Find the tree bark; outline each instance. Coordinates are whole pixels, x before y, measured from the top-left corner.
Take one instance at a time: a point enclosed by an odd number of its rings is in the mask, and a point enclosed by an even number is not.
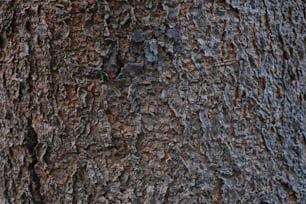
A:
[[[164,1],[142,0],[123,1],[91,0],[30,1],[18,0],[2,0],[0,6],[0,182],[0,203],[7,203],[306,203],[306,197],[306,110],[306,76],[305,71],[306,23],[305,2],[301,0],[263,0],[259,1],[245,0],[184,0]]]

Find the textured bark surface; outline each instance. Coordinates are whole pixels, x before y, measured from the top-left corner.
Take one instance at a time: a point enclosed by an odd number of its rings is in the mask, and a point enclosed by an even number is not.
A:
[[[306,110],[306,62],[305,58],[306,36],[305,0],[273,0],[224,0],[164,1],[142,0],[121,1],[93,0],[51,0],[45,1],[1,0],[0,8],[0,203],[7,203],[306,203]]]

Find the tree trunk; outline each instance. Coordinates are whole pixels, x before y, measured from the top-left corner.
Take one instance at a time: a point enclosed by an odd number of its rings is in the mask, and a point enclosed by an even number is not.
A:
[[[22,0],[2,0],[0,6],[0,138],[0,203],[7,203],[306,203],[306,110],[306,62],[305,58],[306,36],[305,1],[269,0],[251,1],[220,0],[166,1],[140,0],[123,1],[91,0],[28,1]]]

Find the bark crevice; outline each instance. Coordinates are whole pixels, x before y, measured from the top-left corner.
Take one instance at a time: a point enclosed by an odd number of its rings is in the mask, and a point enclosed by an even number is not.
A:
[[[26,134],[24,140],[24,144],[30,154],[31,160],[30,165],[29,163],[28,168],[30,179],[29,188],[32,194],[34,203],[43,203],[43,199],[40,192],[41,185],[40,178],[35,169],[35,165],[36,165],[38,161],[35,149],[38,143],[38,137],[36,132],[32,126],[32,120],[28,118],[26,130]]]

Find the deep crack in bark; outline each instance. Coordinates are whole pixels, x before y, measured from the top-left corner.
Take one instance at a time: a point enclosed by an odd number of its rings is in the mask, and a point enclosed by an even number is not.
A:
[[[25,141],[25,145],[28,150],[31,157],[32,161],[29,165],[28,168],[30,176],[30,182],[29,187],[31,191],[33,198],[34,203],[43,203],[43,201],[42,197],[40,193],[40,189],[41,185],[40,183],[40,179],[38,175],[35,170],[35,164],[38,162],[37,157],[35,150],[35,148],[38,143],[37,138],[37,134],[32,126],[32,120],[28,118],[28,122],[26,130]]]

